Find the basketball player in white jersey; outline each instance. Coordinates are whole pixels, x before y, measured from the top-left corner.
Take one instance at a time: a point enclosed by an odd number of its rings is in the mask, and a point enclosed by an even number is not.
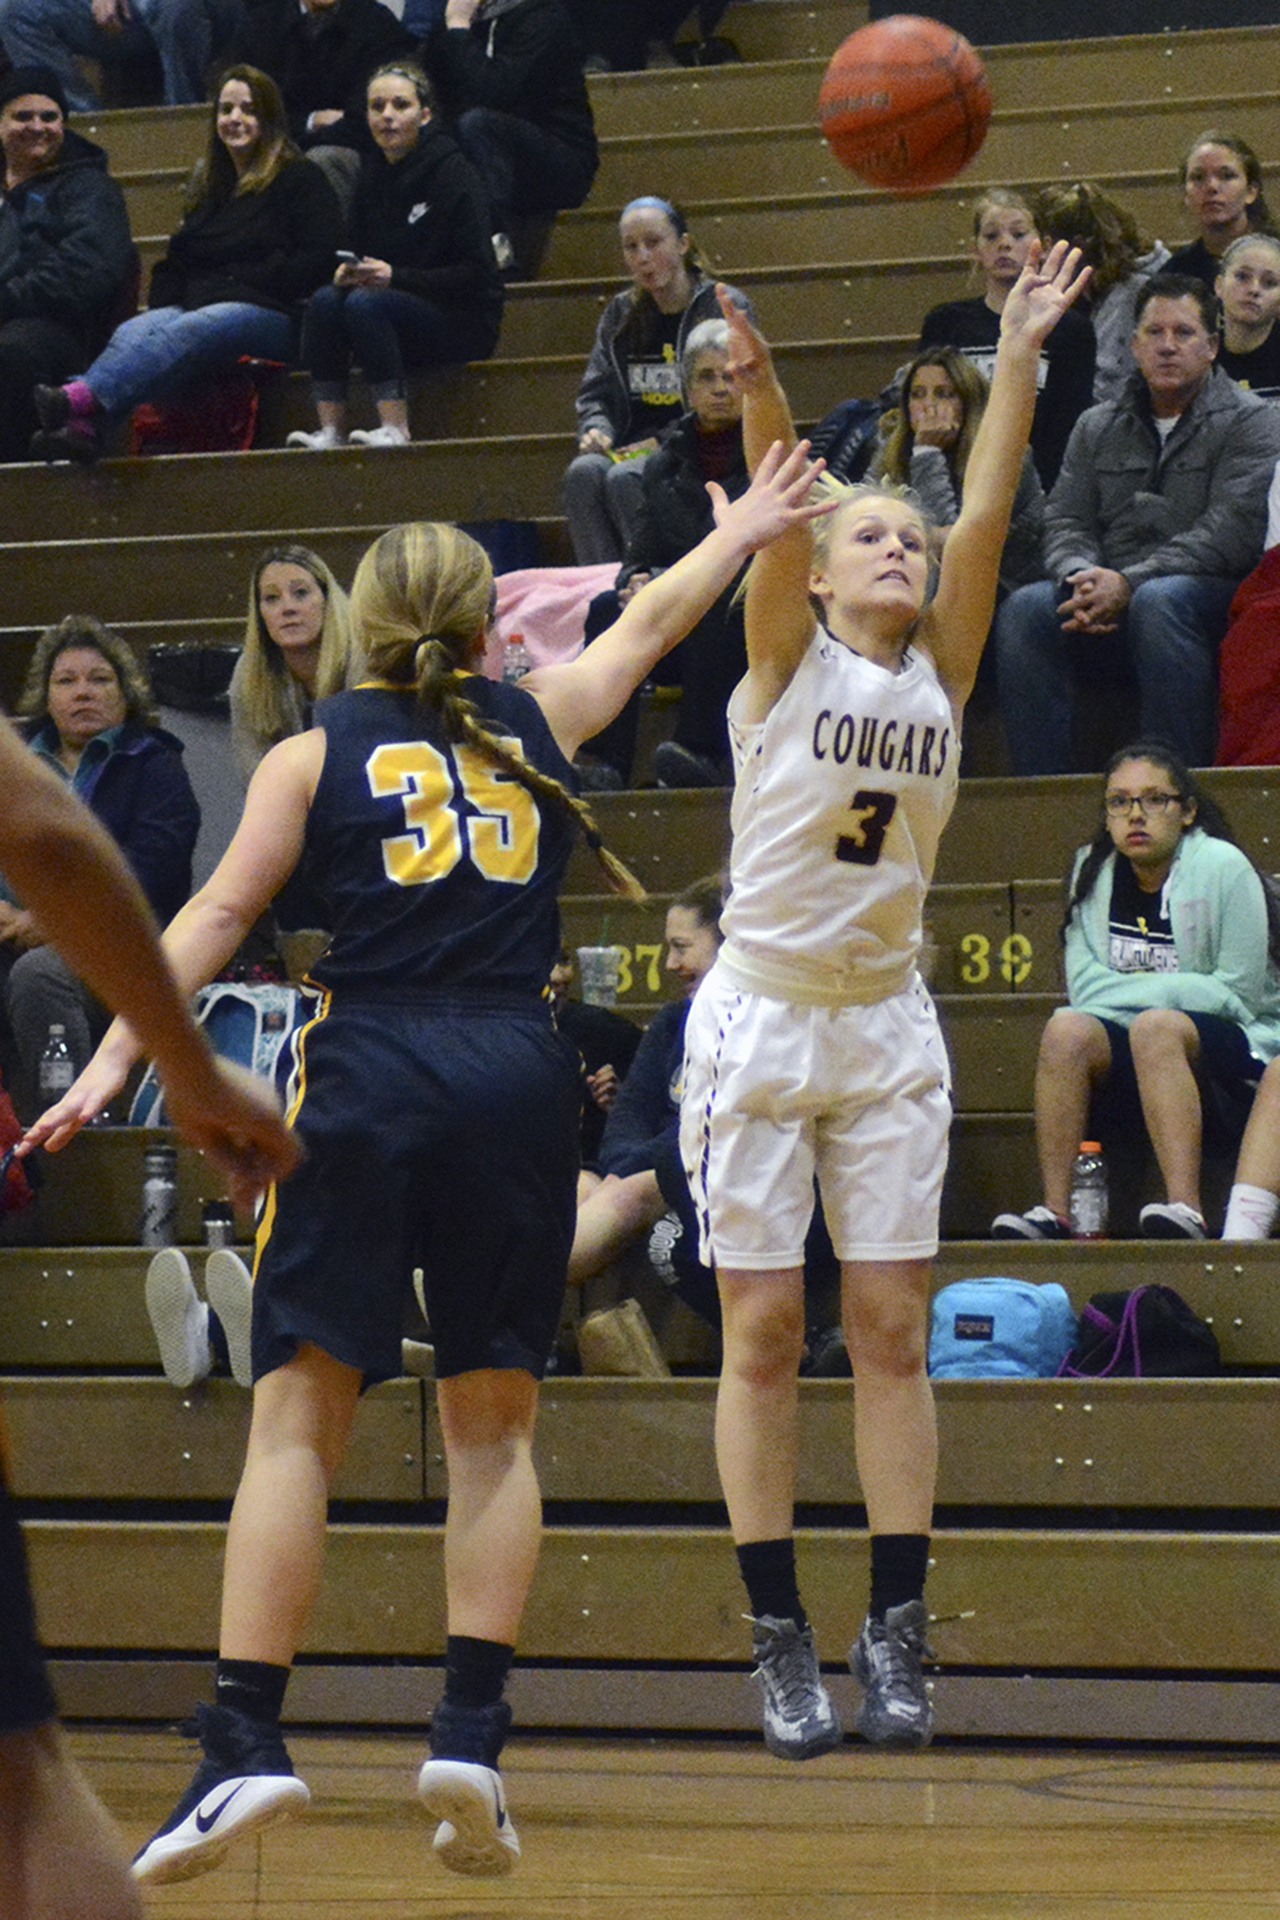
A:
[[[960,723],[993,613],[998,568],[1033,412],[1040,346],[1086,283],[1076,253],[1057,245],[1041,265],[1037,250],[1006,300],[989,403],[969,460],[962,511],[948,534],[935,596],[928,605],[928,531],[911,494],[854,486],[831,517],[790,532],[753,562],[746,598],[747,670],[728,707],[736,770],[730,892],[721,951],[689,1014],[681,1148],[702,1225],[702,1258],[718,1268],[725,1354],[715,1420],[718,1464],[749,1602],[768,1747],[797,1760],[832,1749],[842,1738],[798,1591],[792,1533],[797,1429],[797,1369],[804,1337],[802,1253],[816,1178],[842,1275],[843,1321],[856,1382],[855,1452],[872,1542],[871,1608],[849,1658],[864,1691],[858,1730],[876,1745],[921,1747],[931,1738],[932,1712],[922,1674],[927,1616],[923,1599],[936,1468],[936,1424],[926,1365],[927,1302],[950,1120],[947,1062],[932,1002],[916,970],[923,901],[955,795]],[[744,389],[748,463],[795,431],[765,343],[727,300],[731,366]]]

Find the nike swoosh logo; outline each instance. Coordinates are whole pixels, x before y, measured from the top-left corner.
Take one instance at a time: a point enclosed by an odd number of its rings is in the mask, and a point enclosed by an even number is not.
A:
[[[233,1800],[243,1788],[244,1781],[237,1783],[220,1803],[208,1814],[201,1808],[196,1811],[196,1825],[199,1832],[204,1834],[209,1832]]]

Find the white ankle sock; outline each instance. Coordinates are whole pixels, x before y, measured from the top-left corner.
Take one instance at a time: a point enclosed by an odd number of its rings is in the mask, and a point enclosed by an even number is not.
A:
[[[1222,1238],[1227,1241],[1267,1240],[1280,1209],[1280,1196],[1270,1190],[1244,1183],[1235,1183],[1231,1189]]]

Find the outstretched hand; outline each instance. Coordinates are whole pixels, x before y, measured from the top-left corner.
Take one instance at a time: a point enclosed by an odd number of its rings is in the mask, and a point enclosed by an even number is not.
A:
[[[229,1197],[240,1211],[248,1211],[268,1185],[291,1174],[302,1154],[295,1136],[285,1127],[275,1092],[268,1082],[231,1063],[210,1055],[193,1076],[169,1076],[163,1081],[168,1119],[188,1143],[207,1155],[220,1174]],[[124,1085],[128,1072],[107,1057],[105,1043],[65,1095],[26,1130],[16,1152],[22,1157],[41,1147],[55,1153],[67,1145],[81,1129],[99,1116]]]
[[[1032,246],[1022,272],[1007,296],[1001,319],[1001,336],[1021,338],[1038,347],[1046,339],[1067,309],[1078,299],[1089,283],[1092,271],[1089,266],[1080,267],[1081,251],[1059,240],[1042,258],[1038,245]]]
[[[716,525],[738,536],[745,552],[757,552],[793,528],[833,512],[840,501],[834,496],[814,499],[812,484],[825,469],[824,460],[809,458],[809,442],[802,441],[788,452],[781,441],[774,441],[760,462],[747,492],[731,502],[718,482],[708,482]]]
[[[772,356],[768,343],[723,283],[717,283],[715,291],[722,315],[729,328],[727,370],[740,390],[745,393],[773,378]]]

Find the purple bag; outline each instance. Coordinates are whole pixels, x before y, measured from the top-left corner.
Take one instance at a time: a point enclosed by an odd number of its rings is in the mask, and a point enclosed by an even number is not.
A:
[[[1078,1342],[1059,1369],[1059,1378],[1187,1377],[1214,1374],[1221,1370],[1220,1348],[1212,1328],[1194,1312],[1174,1289],[1161,1285],[1149,1285],[1130,1291],[1095,1293],[1081,1315]]]

